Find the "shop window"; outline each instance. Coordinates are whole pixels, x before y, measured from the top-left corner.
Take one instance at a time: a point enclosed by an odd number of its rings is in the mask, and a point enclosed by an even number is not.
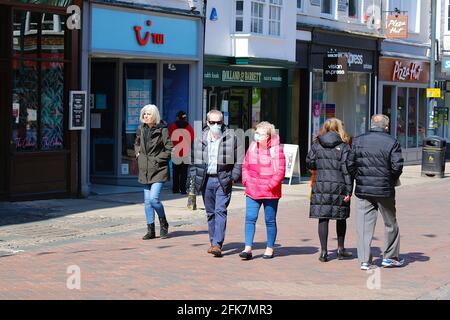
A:
[[[408,129],[407,148],[416,148],[417,146],[418,134],[417,129],[418,131],[417,122],[417,114],[418,116],[417,109],[418,106],[417,101],[418,97],[417,96],[417,88],[409,88],[408,91]]]
[[[244,1],[236,1],[235,6],[235,15],[236,19],[235,26],[235,31],[238,32],[243,32],[243,27],[244,11],[243,13],[244,5]]]
[[[269,13],[269,35],[271,35],[280,36],[281,28],[281,16],[282,4],[282,0],[270,0]]]
[[[312,131],[312,138],[317,134],[320,128],[327,119],[335,117],[343,121],[345,125],[345,129],[348,134],[353,137],[364,133],[368,130],[369,100],[370,74],[364,73],[348,72],[347,81],[335,82],[323,82],[323,70],[316,70],[313,74],[313,90],[312,113],[312,121],[311,125]]]
[[[407,106],[406,102],[407,90],[406,88],[398,88],[397,101],[397,121],[396,126],[397,124],[396,134],[397,140],[402,148],[406,148],[407,126]]]
[[[251,11],[251,31],[252,33],[263,34],[263,20],[264,4],[265,0],[260,0],[258,1],[252,1],[251,6],[252,10]]]
[[[304,10],[303,7],[303,0],[297,0],[297,8],[299,11],[303,11]]]
[[[181,110],[189,114],[189,64],[163,64],[163,112],[161,115],[162,119],[168,123],[175,122],[177,112]]]
[[[138,171],[137,162],[135,156],[134,145],[137,129],[140,124],[140,111],[144,105],[156,103],[156,78],[157,80],[156,64],[128,63],[124,65],[124,101],[122,133],[122,144],[121,175],[137,175]],[[163,117],[161,106],[157,106],[160,112],[161,117]]]
[[[61,150],[64,146],[64,87],[65,80],[64,48],[65,38],[64,31],[60,24],[66,17],[57,15],[16,10],[13,14],[13,49],[12,72],[13,76],[12,99],[12,134],[11,145],[13,150],[20,151],[31,150],[38,151]],[[47,36],[46,31],[55,29],[55,23],[58,23],[57,31],[52,34],[51,41]],[[50,17],[53,24],[52,28],[44,26],[48,21],[46,17]],[[49,43],[57,44],[56,49],[52,49],[53,45]]]

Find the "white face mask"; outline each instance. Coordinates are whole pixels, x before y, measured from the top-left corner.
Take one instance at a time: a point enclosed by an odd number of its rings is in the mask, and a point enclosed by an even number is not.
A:
[[[255,132],[254,137],[255,141],[258,142],[258,143],[266,140],[266,134],[261,134],[257,132]]]
[[[221,133],[221,125],[217,124],[213,124],[215,125],[211,125],[210,128],[211,132],[216,135],[217,135]]]

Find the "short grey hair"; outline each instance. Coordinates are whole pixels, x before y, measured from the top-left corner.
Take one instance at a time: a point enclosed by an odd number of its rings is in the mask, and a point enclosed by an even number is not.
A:
[[[150,113],[155,124],[159,124],[161,120],[160,114],[158,109],[156,105],[150,104],[148,105],[146,105],[141,109],[140,114],[140,122],[143,123],[144,123],[144,113]]]
[[[212,110],[210,110],[207,114],[207,121],[209,121],[211,115],[220,115],[221,118],[219,119],[223,120],[223,113],[221,111],[214,109]]]
[[[380,129],[387,130],[387,129],[389,126],[390,121],[389,117],[383,114],[376,114],[371,117],[371,129]]]

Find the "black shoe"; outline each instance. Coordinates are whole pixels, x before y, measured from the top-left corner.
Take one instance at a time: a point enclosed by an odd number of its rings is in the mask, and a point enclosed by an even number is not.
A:
[[[319,261],[323,262],[327,262],[328,260],[328,256],[327,251],[322,251],[319,258]]]
[[[147,224],[147,227],[148,231],[146,235],[141,239],[145,240],[154,239],[156,237],[155,232],[155,224],[153,223],[151,224]]]
[[[347,251],[344,249],[338,249],[337,252],[337,256],[338,260],[342,260],[346,258],[352,257],[352,253]]]
[[[273,252],[271,255],[267,255],[265,254],[261,257],[264,259],[272,259],[274,256]]]
[[[239,253],[239,257],[240,257],[244,260],[251,260],[252,258],[252,252],[248,252],[242,251],[244,252]]]
[[[161,218],[159,218],[160,224],[160,238],[163,238],[161,239],[167,238],[168,235],[168,231],[169,225],[165,217]]]

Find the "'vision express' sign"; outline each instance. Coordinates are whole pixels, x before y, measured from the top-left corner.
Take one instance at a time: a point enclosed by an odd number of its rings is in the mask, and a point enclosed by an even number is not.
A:
[[[323,77],[323,82],[338,82],[347,80],[347,75],[348,63],[346,57],[340,57],[336,56],[324,56],[323,66],[324,70]]]

